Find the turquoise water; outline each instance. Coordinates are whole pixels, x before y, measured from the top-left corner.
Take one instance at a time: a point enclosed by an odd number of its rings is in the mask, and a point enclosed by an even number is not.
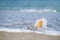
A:
[[[6,9],[10,10],[14,10],[27,9],[53,9],[59,11],[60,11],[60,7],[59,3],[60,5],[60,0],[0,0],[0,10],[8,10]]]
[[[19,31],[19,32],[22,31],[29,30],[26,32],[33,32],[31,31],[38,33],[42,32],[45,33],[49,34],[50,36],[49,32],[50,33],[53,35],[53,34],[57,35],[60,35],[60,7],[59,3],[60,5],[60,0],[0,0],[0,32],[1,30],[4,31],[11,31],[9,32],[14,31]],[[42,17],[46,18],[47,22],[48,22],[47,25],[48,28],[44,30],[40,31],[41,30],[35,30],[25,29],[29,26],[27,25],[35,25],[36,20],[39,19],[44,18]],[[14,29],[14,30],[13,31],[13,29]],[[22,30],[20,30],[20,29],[21,29]],[[56,33],[57,34],[55,34],[55,33]]]

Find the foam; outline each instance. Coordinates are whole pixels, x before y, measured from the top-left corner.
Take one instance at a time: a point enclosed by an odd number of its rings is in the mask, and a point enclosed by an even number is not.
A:
[[[60,32],[58,31],[45,31],[44,34],[49,35],[55,35],[56,37],[56,35],[60,36]]]
[[[21,29],[17,29],[5,28],[1,28],[0,31],[11,32],[33,32],[30,30]]]
[[[26,9],[14,10],[0,10],[1,11],[7,12],[5,11],[10,12],[21,12],[25,13],[26,12],[31,13],[35,12],[33,13],[38,12],[40,13],[45,12],[51,12],[56,13],[58,11],[55,9],[51,9],[47,8],[49,9],[45,8],[47,9]]]
[[[55,12],[56,14],[56,10],[50,9],[21,9],[20,12],[41,12],[39,13],[44,12]]]
[[[21,29],[17,29],[5,28],[1,28],[0,31],[11,32],[28,32],[26,33],[32,32],[40,34],[50,35],[55,36],[60,36],[60,31],[41,31],[31,30]]]

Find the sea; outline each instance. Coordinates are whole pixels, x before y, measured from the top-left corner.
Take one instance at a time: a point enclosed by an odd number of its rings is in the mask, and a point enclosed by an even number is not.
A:
[[[60,0],[0,0],[0,31],[13,32],[29,32],[27,33],[32,32],[41,34],[50,35],[59,35],[60,37]],[[37,20],[38,19],[42,19],[40,18],[45,18],[47,21],[47,26],[48,28],[40,30],[36,30],[32,29],[31,31],[31,29],[27,29],[27,27],[33,25],[34,26]]]

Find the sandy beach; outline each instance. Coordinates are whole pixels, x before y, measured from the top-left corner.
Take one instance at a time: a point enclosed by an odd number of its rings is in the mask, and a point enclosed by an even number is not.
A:
[[[0,40],[60,40],[60,36],[52,36],[40,34],[33,33],[29,33],[17,32],[4,32],[0,31]]]

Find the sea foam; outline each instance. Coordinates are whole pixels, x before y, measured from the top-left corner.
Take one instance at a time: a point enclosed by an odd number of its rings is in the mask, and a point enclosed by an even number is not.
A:
[[[33,32],[31,30],[19,29],[7,28],[1,28],[0,31],[11,32]]]
[[[7,12],[5,11],[10,12],[24,12],[25,13],[26,12],[31,13],[35,12],[33,13],[37,12],[41,13],[46,12],[51,12],[56,13],[58,11],[55,9],[20,9],[18,10],[0,10],[0,11],[4,12],[2,11]]]
[[[41,12],[39,13],[46,12],[56,12],[56,10],[50,9],[21,9],[20,12]]]
[[[45,30],[40,31],[36,30],[32,30],[22,29],[17,29],[5,28],[1,28],[0,31],[11,32],[20,32],[29,33],[34,32],[32,33],[42,34],[55,36],[60,36],[60,32],[58,31],[43,31]]]

